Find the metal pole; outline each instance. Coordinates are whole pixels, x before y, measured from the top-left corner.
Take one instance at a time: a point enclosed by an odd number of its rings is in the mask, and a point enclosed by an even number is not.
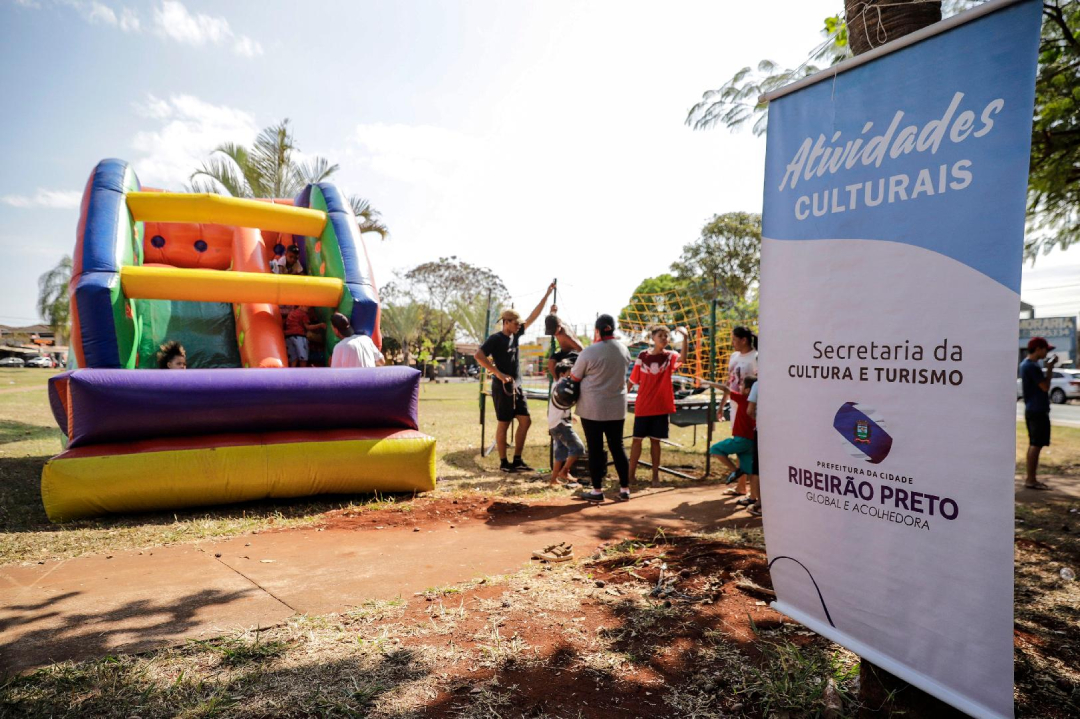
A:
[[[717,299],[714,297],[711,303],[710,316],[709,357],[709,365],[708,370],[710,386],[710,393],[706,442],[707,448],[704,478],[708,478],[711,470],[711,454],[707,451],[712,445],[713,433],[716,414],[716,392],[715,388],[716,376],[716,339],[717,317]]]
[[[479,375],[479,402],[481,433],[481,438],[480,449],[482,456],[485,451],[486,445],[486,402],[484,390],[486,379],[486,370],[482,365]],[[487,332],[491,326],[490,318],[491,312],[491,291],[489,288],[487,298],[487,302],[483,332]]]

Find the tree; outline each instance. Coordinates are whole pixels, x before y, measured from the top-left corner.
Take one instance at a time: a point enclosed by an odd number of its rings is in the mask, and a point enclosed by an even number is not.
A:
[[[389,237],[389,231],[386,225],[381,221],[381,213],[373,207],[369,201],[356,195],[351,195],[348,199],[358,222],[361,233],[368,232],[378,233],[383,241]]]
[[[293,155],[298,150],[287,119],[260,131],[251,149],[234,143],[225,143],[214,149],[210,156],[190,177],[190,189],[195,192],[226,193],[234,197],[253,198],[282,198],[295,196],[307,185],[326,181],[339,170],[339,166],[321,157],[315,157],[306,163],[295,162]],[[354,195],[348,198],[362,232],[377,232],[384,240],[389,234],[387,227],[381,220],[381,214],[367,200]]]
[[[70,303],[69,284],[71,279],[73,263],[70,256],[64,255],[56,266],[40,276],[38,281],[39,291],[37,305],[38,313],[49,324],[55,335],[57,345],[65,345],[69,334],[70,312]]]
[[[714,216],[702,229],[699,239],[684,246],[680,258],[670,265],[675,278],[710,301],[716,297],[724,307],[732,307],[745,300],[751,287],[759,278],[761,239],[761,215],[753,213],[733,212]]]
[[[1025,245],[1025,255],[1033,261],[1040,252],[1045,254],[1056,246],[1064,249],[1080,240],[1080,94],[1077,89],[1080,85],[1080,4],[1056,1],[1043,3],[1044,20],[1041,37],[1030,164],[1028,206],[1029,232]]]
[[[395,339],[400,345],[404,364],[408,365],[412,350],[418,346],[424,319],[424,313],[422,305],[414,301],[410,300],[402,303],[384,302],[381,311],[381,328],[385,336]]]
[[[1025,257],[1033,260],[1057,247],[1064,249],[1080,240],[1080,98],[1074,90],[1080,86],[1080,4],[1067,0],[1044,0],[1032,137],[1028,195],[1028,233],[1025,243]],[[767,102],[759,102],[761,95],[818,71],[817,62],[837,63],[851,56],[937,21],[941,16],[934,14],[935,3],[916,0],[845,0],[845,19],[835,16],[824,20],[825,39],[798,68],[784,69],[771,60],[760,61],[756,72],[746,66],[717,89],[707,91],[689,111],[685,123],[696,130],[710,129],[718,125],[733,131],[751,121],[754,135],[762,135],[767,129]],[[940,5],[947,16],[979,4],[974,0],[944,0]]]
[[[620,327],[625,331],[633,323],[649,325],[672,321],[668,316],[666,308],[657,306],[657,303],[674,291],[689,291],[689,283],[670,274],[666,273],[655,277],[645,279],[636,288],[628,303],[620,312],[618,319]],[[675,324],[684,324],[685,320],[676,316],[674,320]],[[655,296],[650,300],[643,300],[646,295]]]
[[[401,276],[400,284],[396,283],[394,290],[430,307],[424,334],[431,342],[436,352],[454,339],[457,326],[453,312],[459,304],[491,290],[493,307],[498,307],[509,294],[500,278],[487,268],[475,266],[451,256],[418,265]]]
[[[493,298],[491,307],[488,306],[488,299],[486,293],[476,293],[469,297],[455,299],[452,304],[451,315],[457,326],[461,336],[480,345],[494,332],[498,311]]]

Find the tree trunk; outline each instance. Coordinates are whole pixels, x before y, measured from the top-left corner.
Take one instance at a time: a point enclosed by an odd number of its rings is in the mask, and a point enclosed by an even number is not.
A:
[[[942,20],[940,2],[927,2],[923,0],[845,0],[845,13],[849,44],[854,54],[858,55]],[[867,713],[866,708],[873,714],[886,708],[890,711],[909,712],[914,716],[930,716],[951,717],[963,714],[863,659],[860,666],[860,684],[859,701],[865,709],[860,715]]]
[[[845,15],[848,33],[848,40],[853,53],[857,55],[930,25],[941,20],[941,3],[922,0],[845,0]]]

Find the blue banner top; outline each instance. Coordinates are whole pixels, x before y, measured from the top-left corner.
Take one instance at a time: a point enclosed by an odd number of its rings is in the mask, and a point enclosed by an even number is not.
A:
[[[1020,287],[1034,89],[1042,5],[1038,0],[1024,0],[772,101],[769,108],[763,229],[765,238],[784,240],[844,239],[893,241],[923,247],[960,261],[1019,293]]]

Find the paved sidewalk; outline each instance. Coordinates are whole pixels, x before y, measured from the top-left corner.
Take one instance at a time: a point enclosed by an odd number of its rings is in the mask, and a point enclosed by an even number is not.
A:
[[[514,572],[530,561],[532,550],[561,541],[573,542],[578,558],[593,553],[599,544],[655,531],[657,527],[691,529],[758,524],[744,511],[735,512],[731,497],[722,497],[720,485],[685,489],[646,490],[627,503],[609,503],[596,508],[577,500],[534,506],[511,515],[495,515],[486,521],[466,519],[454,527],[396,528],[382,530],[304,529],[242,536],[223,541],[115,553],[113,557],[91,556],[41,565],[0,567],[0,675],[30,669],[55,661],[88,659],[122,651],[141,651],[220,635],[231,630],[271,626],[295,614],[318,614],[346,611],[369,600],[407,597],[431,587],[452,584],[482,576]]]

